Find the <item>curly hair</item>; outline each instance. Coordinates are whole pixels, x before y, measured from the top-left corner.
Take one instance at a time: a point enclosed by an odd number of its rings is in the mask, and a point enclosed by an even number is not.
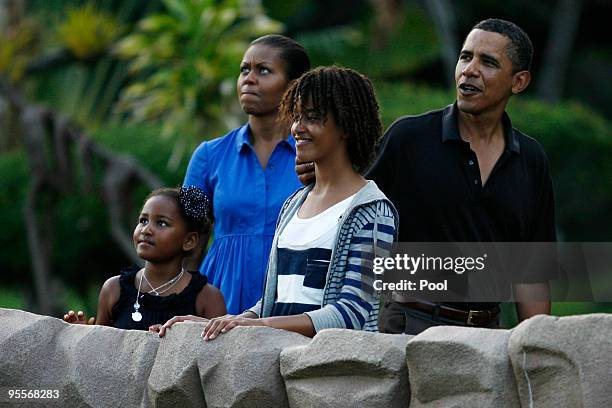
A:
[[[375,157],[375,150],[382,134],[382,125],[379,112],[379,107],[371,81],[365,76],[354,70],[341,67],[334,66],[330,67],[319,67],[307,72],[289,86],[283,97],[279,110],[280,120],[288,124],[297,120],[302,112],[306,110],[306,104],[311,103],[309,108],[319,113],[323,121],[327,120],[328,114],[332,114],[336,123],[348,138],[347,148],[349,157],[354,169],[361,174],[366,170]]]

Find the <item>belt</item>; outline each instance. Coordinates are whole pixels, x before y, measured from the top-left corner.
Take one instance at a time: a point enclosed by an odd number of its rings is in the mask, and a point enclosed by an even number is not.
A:
[[[437,310],[437,316],[470,326],[482,327],[487,326],[497,318],[500,312],[499,306],[486,310],[462,310],[440,304],[424,302],[400,302],[401,304],[409,308],[435,316]],[[395,302],[394,296],[390,297]]]

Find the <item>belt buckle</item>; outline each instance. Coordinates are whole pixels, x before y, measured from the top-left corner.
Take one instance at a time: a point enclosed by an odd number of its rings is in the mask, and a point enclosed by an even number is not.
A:
[[[474,318],[480,313],[484,313],[487,312],[488,314],[488,311],[474,310],[469,310],[468,315],[468,317],[466,323],[469,326],[474,326],[478,325],[474,322]]]

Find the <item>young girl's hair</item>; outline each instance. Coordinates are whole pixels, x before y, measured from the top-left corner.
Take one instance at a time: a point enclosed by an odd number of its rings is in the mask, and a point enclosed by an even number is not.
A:
[[[201,189],[194,186],[189,187],[171,188],[160,188],[153,191],[146,197],[145,202],[151,198],[157,196],[162,196],[170,199],[174,201],[182,216],[187,226],[188,232],[197,232],[204,235],[210,231],[211,221],[210,201]]]
[[[348,138],[347,148],[350,160],[357,172],[363,173],[374,159],[376,146],[382,135],[382,125],[379,113],[379,108],[372,83],[367,77],[351,69],[333,66],[316,68],[306,73],[290,85],[283,98],[280,107],[280,117],[282,121],[288,124],[297,120],[302,112],[306,111],[307,103],[312,104],[309,108],[317,112],[326,121],[328,113],[332,114],[338,127],[343,131]]]

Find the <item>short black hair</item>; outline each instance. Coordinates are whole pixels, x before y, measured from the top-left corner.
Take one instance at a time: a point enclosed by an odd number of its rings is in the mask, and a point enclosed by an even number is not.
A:
[[[333,115],[336,123],[348,138],[347,148],[350,161],[357,172],[362,173],[366,170],[374,158],[376,146],[382,135],[382,125],[379,112],[379,107],[371,81],[365,76],[354,70],[341,67],[319,67],[304,74],[296,81],[290,85],[284,96],[279,109],[281,120],[287,123],[297,120],[300,112],[306,110],[305,105],[310,101],[314,110],[319,113],[325,122],[329,113]]]
[[[181,191],[186,190],[180,187],[174,188],[168,188],[166,187],[153,190],[144,200],[145,204],[151,197],[161,196],[171,199],[177,207],[186,225],[189,232],[196,232],[200,235],[208,234],[210,232],[212,221],[210,205],[208,199],[205,203],[207,207],[201,216],[194,217],[187,212],[185,204],[190,205],[183,197],[182,199],[183,193]],[[188,200],[193,200],[193,198],[189,198]]]
[[[279,56],[286,63],[287,69],[286,74],[289,81],[298,78],[304,73],[310,69],[310,59],[304,47],[296,41],[286,36],[275,34],[270,34],[258,38],[251,42],[249,46],[262,45],[278,49],[280,51]]]
[[[510,41],[507,51],[508,56],[512,62],[514,73],[525,70],[529,71],[531,67],[533,55],[533,45],[528,35],[519,27],[515,24],[506,20],[491,18],[482,21],[476,24],[471,30],[478,29],[490,32],[498,33],[508,38]]]

